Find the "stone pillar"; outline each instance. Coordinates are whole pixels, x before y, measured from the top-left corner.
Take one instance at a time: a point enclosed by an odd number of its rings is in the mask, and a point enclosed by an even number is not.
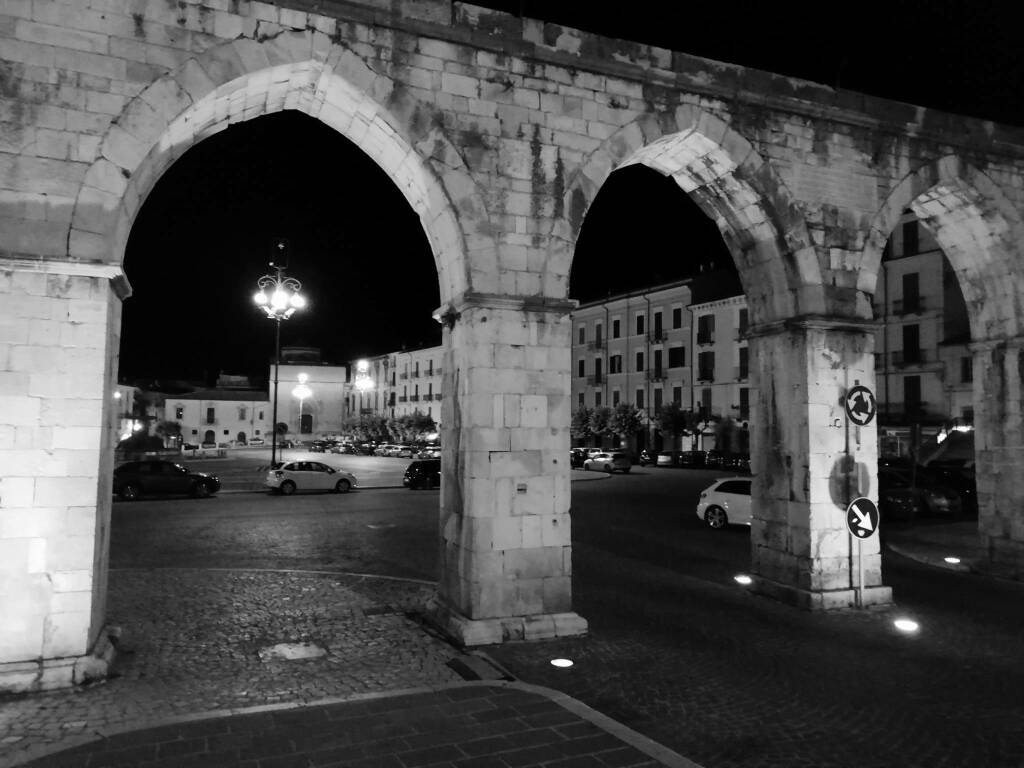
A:
[[[78,263],[7,259],[0,274],[0,467],[0,691],[29,691],[60,687],[104,675],[112,652],[104,625],[113,457],[113,385],[120,328],[121,301],[130,291],[120,267]]]
[[[757,591],[807,609],[844,608],[855,604],[858,579],[857,542],[846,526],[846,509],[850,500],[862,495],[877,501],[877,418],[863,428],[847,420],[844,402],[846,390],[860,383],[875,391],[872,329],[866,324],[844,321],[800,319],[754,330],[751,335],[751,359],[758,371],[758,405],[751,450],[753,485],[752,563]],[[864,560],[864,605],[891,603],[891,589],[882,585],[879,534],[860,542]]]
[[[977,342],[971,345],[974,356],[975,463],[978,497],[980,539],[987,552],[989,570],[992,574],[1024,580],[1024,475],[1021,471],[1024,463],[1024,338],[1017,337],[1009,340]]]
[[[439,589],[429,612],[436,623],[465,646],[583,634],[587,622],[572,611],[570,519],[570,340],[572,303],[472,295],[445,309],[442,317],[445,348],[442,417],[442,466]]]

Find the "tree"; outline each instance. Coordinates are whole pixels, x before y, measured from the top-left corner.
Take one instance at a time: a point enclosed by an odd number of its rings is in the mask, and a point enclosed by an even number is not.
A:
[[[181,424],[175,421],[162,420],[158,422],[155,428],[155,432],[166,444],[169,440],[176,441],[181,437]]]
[[[645,426],[647,419],[644,411],[625,401],[619,403],[612,409],[608,409],[607,431],[620,437],[623,441],[627,441]]]
[[[580,440],[586,440],[592,436],[590,421],[592,413],[592,409],[582,405],[573,413],[570,428],[570,434],[573,439]]]
[[[283,422],[278,422],[276,430],[278,436],[283,437],[288,433],[289,427],[287,423]]]
[[[716,423],[714,428],[716,449],[727,456],[733,453],[741,452],[738,440],[738,428],[735,421],[729,416],[725,416]]]
[[[699,414],[689,409],[683,409],[679,403],[673,402],[661,406],[657,411],[654,418],[657,430],[664,435],[670,435],[674,443],[675,438],[686,435],[694,435],[699,431],[701,419]]]
[[[403,443],[423,442],[427,434],[436,431],[436,424],[431,417],[417,410],[412,413],[403,414],[388,420],[386,426],[392,440]]]
[[[612,412],[611,408],[605,406],[592,409],[588,423],[592,435],[599,438],[609,432],[609,422]]]

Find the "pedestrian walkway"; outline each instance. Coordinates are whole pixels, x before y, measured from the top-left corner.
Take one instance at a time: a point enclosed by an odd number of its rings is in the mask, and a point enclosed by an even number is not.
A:
[[[419,614],[434,589],[428,582],[325,572],[192,569],[112,569],[110,579],[108,617],[125,628],[111,679],[84,688],[0,699],[0,766],[245,766],[378,765],[405,768],[436,763],[465,766],[526,766],[544,763],[565,766],[693,765],[675,754],[561,694],[517,683],[482,654],[458,649],[420,620]]]
[[[977,573],[985,573],[986,554],[978,533],[978,520],[972,520],[929,524],[920,522],[906,528],[892,528],[885,531],[885,547],[898,554],[929,565],[950,570]]]

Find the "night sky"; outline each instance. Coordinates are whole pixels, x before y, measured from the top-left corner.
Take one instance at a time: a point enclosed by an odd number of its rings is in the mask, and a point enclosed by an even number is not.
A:
[[[318,345],[329,362],[440,343],[440,329],[430,315],[439,303],[437,276],[427,242],[417,217],[385,173],[344,138],[312,118],[290,111],[235,125],[194,147],[165,174],[143,206],[128,243],[125,268],[135,294],[124,303],[120,372],[121,380],[188,379],[212,383],[218,373],[247,374],[262,384],[273,349],[273,325],[251,303],[257,279],[266,273],[273,241],[284,236],[290,245],[289,274],[300,280],[311,307],[282,324],[282,345]],[[719,4],[632,3],[630,9],[657,8],[624,20],[620,3],[615,13],[577,4],[509,0],[479,4],[717,59],[955,112],[1024,125],[1024,60],[1008,20],[995,14],[1001,3],[899,2],[888,3],[885,23],[856,3],[849,4],[850,23],[836,23],[835,8],[786,3],[787,15],[777,14],[778,3],[733,4],[725,21]],[[570,295],[583,301],[693,274],[702,262],[730,262],[715,228],[669,178],[637,166],[613,174],[590,209],[575,254]]]

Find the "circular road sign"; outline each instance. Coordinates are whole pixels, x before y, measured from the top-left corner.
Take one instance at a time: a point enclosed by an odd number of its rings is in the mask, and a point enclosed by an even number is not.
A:
[[[847,522],[850,532],[859,539],[869,538],[877,531],[879,522],[879,514],[878,509],[874,502],[865,497],[860,497],[853,500],[847,508]]]
[[[866,386],[858,385],[851,388],[847,393],[845,402],[846,412],[849,419],[859,426],[864,426],[870,423],[875,415],[877,406],[874,394]]]

